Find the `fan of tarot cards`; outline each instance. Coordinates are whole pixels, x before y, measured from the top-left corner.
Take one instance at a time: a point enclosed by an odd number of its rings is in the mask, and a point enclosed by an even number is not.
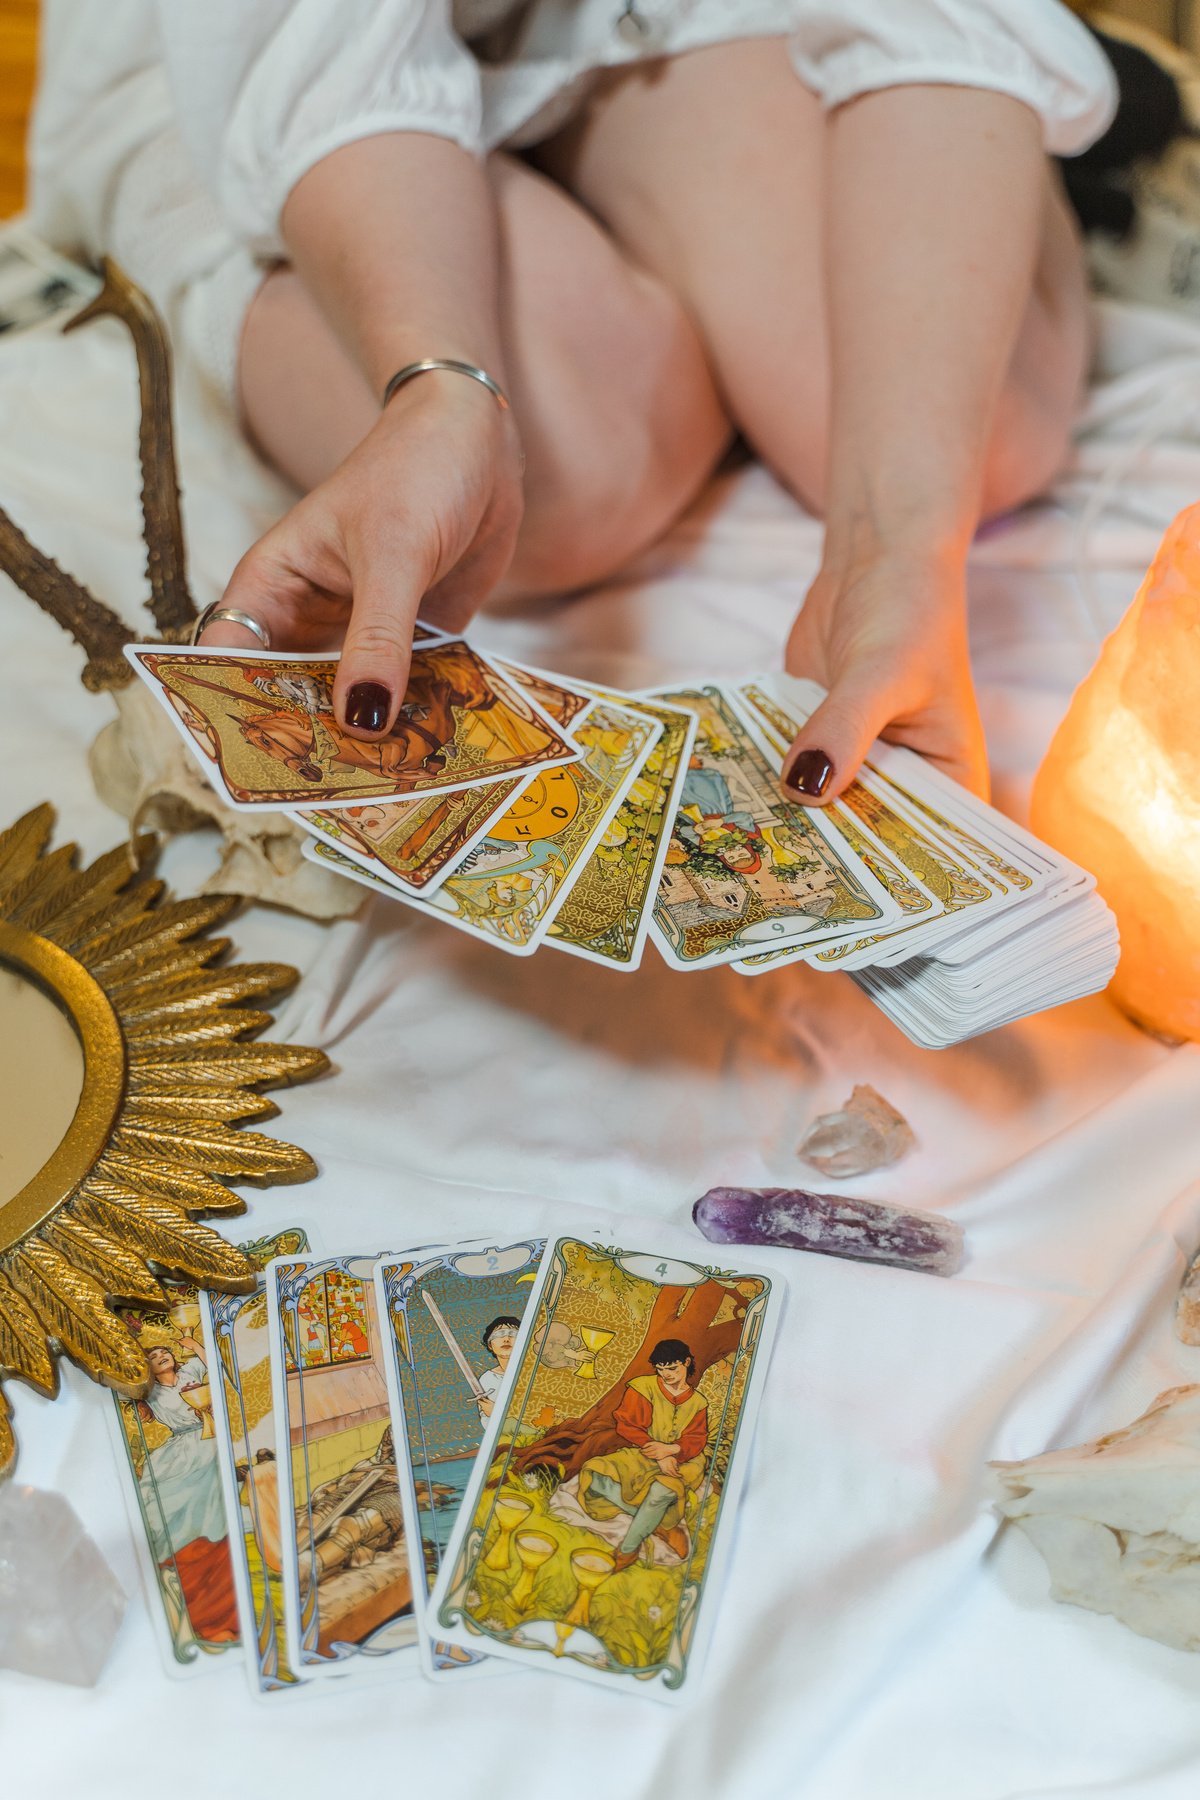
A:
[[[794,961],[848,973],[914,1043],[936,1049],[1106,986],[1118,960],[1117,926],[1090,876],[910,752],[880,743],[840,801],[816,810],[787,800],[778,783],[783,757],[823,690],[782,674],[630,695],[488,656],[466,641],[418,627],[406,699],[389,734],[376,743],[350,737],[331,709],[336,658],[130,645],[125,653],[161,701],[220,793],[233,808],[287,810],[309,835],[304,854],[382,894],[517,956],[547,947],[630,972],[638,967],[648,934],[670,967],[684,972],[726,963],[752,977]]]
[[[259,1273],[254,1293],[211,1296],[168,1280],[163,1310],[122,1316],[144,1344],[154,1381],[146,1400],[106,1399],[155,1631],[172,1673],[197,1673],[242,1648],[256,1695],[420,1673],[457,1683],[524,1665],[666,1700],[688,1697],[719,1603],[719,1586],[781,1298],[778,1275],[696,1263],[692,1243],[612,1246],[580,1234],[487,1238],[396,1253],[320,1255],[299,1225],[242,1246]]]

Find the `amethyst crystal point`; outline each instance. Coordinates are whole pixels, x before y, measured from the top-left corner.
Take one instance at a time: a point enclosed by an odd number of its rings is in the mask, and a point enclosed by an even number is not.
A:
[[[79,1686],[93,1686],[100,1676],[125,1610],[127,1598],[101,1553],[64,1496],[54,1492],[0,1483],[0,1667]]]
[[[693,1209],[693,1219],[705,1237],[714,1242],[779,1246],[950,1276],[960,1268],[963,1256],[962,1227],[939,1216],[840,1195],[810,1193],[805,1190],[713,1188],[699,1199]]]

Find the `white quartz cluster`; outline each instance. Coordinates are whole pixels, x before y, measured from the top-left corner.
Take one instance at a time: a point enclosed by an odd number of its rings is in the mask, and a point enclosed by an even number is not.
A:
[[[126,1607],[126,1596],[103,1556],[66,1499],[57,1493],[0,1481],[0,1667],[78,1686],[94,1686],[106,1661]]]

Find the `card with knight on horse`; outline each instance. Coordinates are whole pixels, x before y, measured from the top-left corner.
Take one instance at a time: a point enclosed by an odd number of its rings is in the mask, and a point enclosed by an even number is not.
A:
[[[486,835],[491,824],[505,813],[510,802],[538,777],[534,773],[504,778],[482,787],[431,794],[403,800],[366,802],[332,810],[301,808],[294,815],[304,829],[383,882],[420,895],[430,896]],[[498,659],[502,672],[513,679],[564,731],[590,703],[591,696],[542,671]]]
[[[166,711],[212,783],[231,806],[244,810],[269,810],[314,803],[329,807],[460,790],[573,763],[580,753],[534,697],[462,638],[423,642],[414,649],[405,700],[389,733],[374,742],[353,737],[337,722],[332,703],[337,657],[129,645],[125,654]]]

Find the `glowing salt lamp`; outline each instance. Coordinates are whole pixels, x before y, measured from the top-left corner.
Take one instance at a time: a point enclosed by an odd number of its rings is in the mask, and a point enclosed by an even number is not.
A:
[[[1122,957],[1109,991],[1120,1006],[1151,1029],[1175,1038],[1200,1039],[1200,507],[1199,503],[1183,511],[1171,525],[1126,617],[1103,646],[1098,663],[1077,691],[1037,776],[1032,799],[1032,826],[1039,835],[1096,876],[1100,892],[1119,918]]]

